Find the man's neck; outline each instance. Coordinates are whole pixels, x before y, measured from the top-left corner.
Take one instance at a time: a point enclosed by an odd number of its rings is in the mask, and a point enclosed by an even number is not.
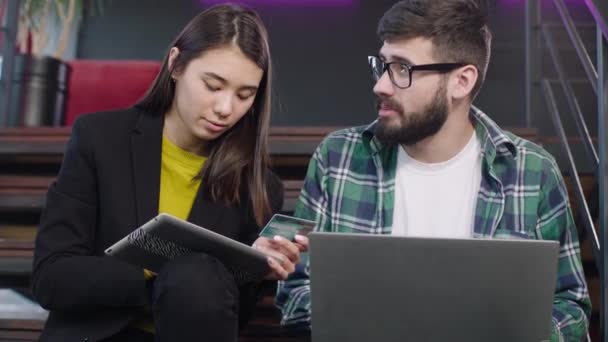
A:
[[[469,118],[470,105],[455,109],[448,114],[448,118],[442,128],[436,134],[410,146],[403,146],[406,152],[413,158],[424,163],[438,163],[446,161],[457,155],[469,142],[474,131],[474,127]]]

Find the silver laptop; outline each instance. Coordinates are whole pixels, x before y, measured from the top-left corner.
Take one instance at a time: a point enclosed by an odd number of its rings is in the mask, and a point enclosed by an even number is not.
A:
[[[348,341],[353,342],[426,341],[535,342],[550,340],[552,305],[556,279],[559,244],[554,241],[522,240],[454,239],[415,238],[379,235],[332,233],[311,233],[310,238],[312,342]]]

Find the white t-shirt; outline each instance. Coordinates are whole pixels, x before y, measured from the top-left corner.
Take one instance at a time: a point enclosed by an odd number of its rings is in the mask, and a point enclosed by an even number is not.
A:
[[[403,148],[399,147],[395,189],[395,204],[393,218],[392,235],[427,237],[464,238],[472,236],[476,202],[481,180],[481,147],[475,132],[467,144],[456,156],[445,162],[429,164],[418,161],[409,156]]]

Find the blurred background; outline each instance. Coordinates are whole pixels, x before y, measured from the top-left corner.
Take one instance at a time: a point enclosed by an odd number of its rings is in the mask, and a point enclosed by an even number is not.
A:
[[[0,78],[0,284],[11,291],[0,297],[0,340],[36,335],[45,312],[28,300],[27,282],[36,225],[43,204],[46,187],[56,173],[71,124],[76,117],[89,112],[129,106],[145,92],[172,40],[194,15],[221,0],[0,0],[2,65]],[[491,61],[485,84],[475,103],[500,125],[542,145],[556,157],[568,184],[582,243],[584,264],[594,303],[592,335],[599,338],[600,298],[600,227],[604,227],[603,192],[605,175],[599,167],[604,151],[603,119],[607,57],[606,42],[608,38],[608,0],[489,0],[483,3],[488,9],[489,26],[494,36]],[[288,184],[288,204],[296,200],[307,161],[315,146],[325,134],[336,128],[367,124],[375,119],[373,88],[366,57],[377,53],[381,45],[375,33],[380,16],[396,1],[382,0],[241,0],[259,12],[269,31],[275,74],[272,120],[274,164]],[[31,313],[30,320],[16,320],[22,311]]]

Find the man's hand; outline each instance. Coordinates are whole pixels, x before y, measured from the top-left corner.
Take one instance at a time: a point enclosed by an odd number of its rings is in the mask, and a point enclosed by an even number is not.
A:
[[[295,266],[300,261],[300,253],[308,251],[308,238],[297,234],[294,242],[288,240],[280,236],[275,236],[272,240],[264,237],[259,238],[253,243],[253,247],[259,250],[268,256],[267,259],[272,271],[264,278],[272,280],[285,280],[290,273],[294,272]]]

